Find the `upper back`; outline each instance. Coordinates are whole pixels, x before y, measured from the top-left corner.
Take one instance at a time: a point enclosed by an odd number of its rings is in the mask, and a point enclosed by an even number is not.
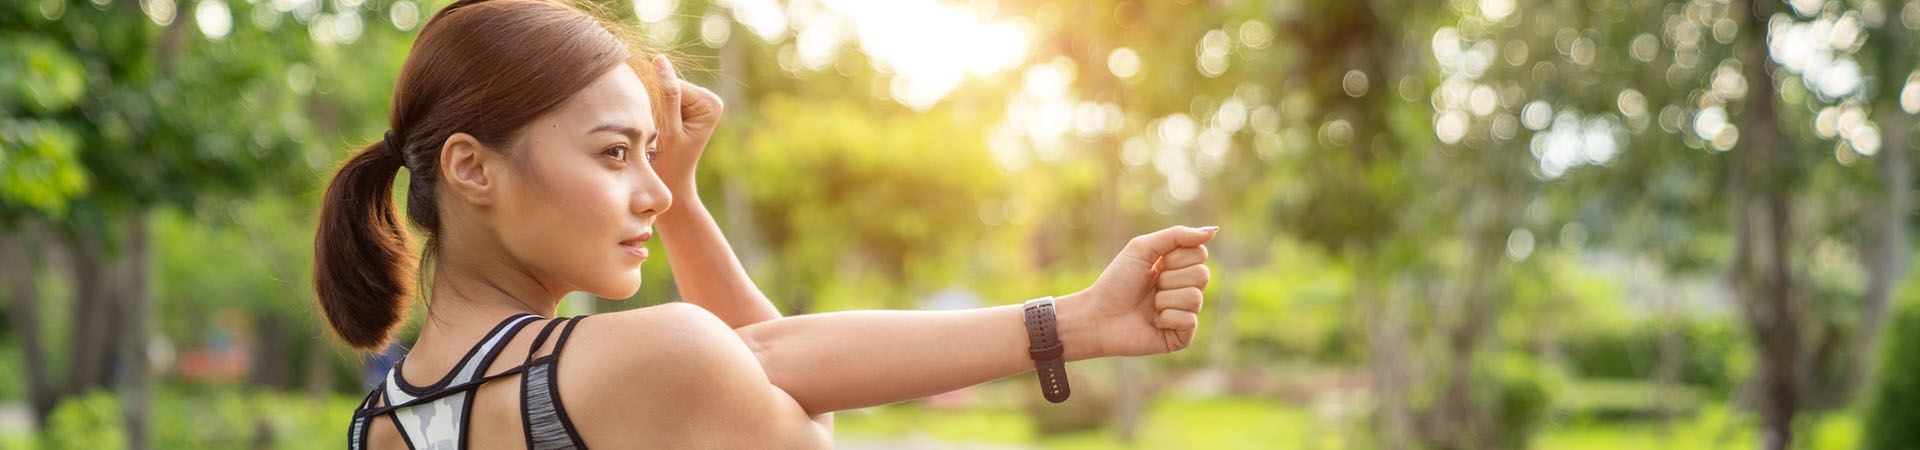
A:
[[[830,446],[826,436],[813,429],[806,413],[788,395],[771,384],[750,348],[721,321],[699,306],[683,303],[668,304],[575,319],[570,328],[542,341],[532,360],[552,359],[550,386],[556,415],[582,443],[610,447],[735,448],[814,448]],[[541,393],[539,384],[523,392],[527,379],[516,372],[477,385],[464,418],[465,442],[472,448],[525,448],[529,439],[527,393]],[[539,333],[520,332],[503,339],[482,374],[500,374],[524,363]],[[374,449],[409,448],[391,414],[368,421],[367,442]],[[542,330],[557,319],[528,319],[521,330]],[[564,347],[555,352],[561,335],[566,335]]]

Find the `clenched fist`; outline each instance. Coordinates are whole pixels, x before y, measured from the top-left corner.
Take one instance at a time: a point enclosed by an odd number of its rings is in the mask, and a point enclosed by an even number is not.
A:
[[[724,113],[724,106],[721,98],[710,90],[680,79],[670,61],[664,56],[656,56],[652,62],[658,85],[655,94],[661,97],[658,103],[662,109],[654,113],[660,134],[659,153],[654,163],[655,170],[676,198],[691,198],[695,187],[694,175],[699,159]]]
[[[1217,234],[1218,227],[1197,228],[1178,226],[1133,238],[1088,289],[1071,295],[1062,301],[1081,302],[1087,313],[1084,317],[1096,338],[1091,341],[1100,347],[1090,351],[1095,356],[1134,356],[1167,353],[1184,349],[1191,344],[1198,325],[1198,315],[1204,302],[1203,291],[1210,281],[1209,269],[1204,265],[1208,256],[1205,244]]]

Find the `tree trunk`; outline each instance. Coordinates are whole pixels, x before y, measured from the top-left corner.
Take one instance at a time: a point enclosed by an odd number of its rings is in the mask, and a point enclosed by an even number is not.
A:
[[[1793,441],[1793,421],[1799,407],[1801,380],[1801,317],[1788,254],[1791,216],[1789,193],[1790,156],[1779,147],[1787,144],[1777,121],[1772,74],[1775,69],[1765,42],[1767,23],[1775,3],[1771,0],[1750,0],[1745,17],[1739,52],[1749,85],[1769,87],[1749,93],[1741,119],[1742,145],[1732,151],[1732,171],[1729,178],[1735,244],[1729,274],[1730,283],[1741,300],[1758,355],[1759,403],[1762,427],[1761,446],[1770,450],[1783,450]]]
[[[1913,207],[1912,188],[1913,178],[1908,155],[1913,121],[1897,104],[1897,98],[1882,99],[1874,114],[1884,140],[1876,162],[1883,182],[1884,208],[1868,208],[1868,219],[1875,229],[1861,253],[1868,276],[1858,340],[1851,358],[1847,386],[1863,386],[1875,354],[1894,286],[1908,271],[1910,214]],[[1890,25],[1889,41],[1906,42],[1904,28]],[[1905,78],[1885,78],[1890,88],[1896,83]]]
[[[1459,294],[1460,315],[1447,333],[1447,341],[1451,371],[1446,390],[1436,411],[1444,416],[1436,417],[1436,443],[1439,448],[1460,449],[1486,448],[1495,444],[1489,431],[1498,425],[1487,422],[1492,412],[1477,404],[1474,389],[1481,380],[1477,379],[1474,360],[1486,340],[1489,330],[1495,326],[1503,306],[1497,290],[1505,253],[1506,230],[1512,230],[1512,222],[1509,217],[1513,192],[1496,176],[1482,192],[1481,198],[1491,198],[1491,207],[1476,211],[1480,217],[1468,217],[1470,250]]]
[[[255,314],[251,316],[258,325],[252,327],[255,338],[248,342],[251,364],[247,375],[249,384],[285,390],[293,388],[289,355],[293,351],[294,328],[287,320],[270,314]],[[247,341],[234,339],[234,345]]]
[[[1676,284],[1667,276],[1656,273],[1657,284],[1661,289],[1658,295],[1661,306],[1661,335],[1658,350],[1658,361],[1654,373],[1654,397],[1660,433],[1666,433],[1678,410],[1673,401],[1675,389],[1679,386],[1683,366],[1685,313],[1683,299]]]
[[[1384,273],[1371,264],[1356,264],[1354,290],[1355,302],[1359,307],[1362,316],[1360,322],[1365,329],[1371,390],[1374,394],[1373,433],[1378,440],[1378,447],[1384,450],[1403,450],[1413,448],[1412,439],[1416,430],[1408,398],[1412,377],[1410,373],[1410,346],[1408,335],[1406,303],[1397,300],[1395,295],[1383,291],[1378,285],[1386,280],[1369,278],[1368,275]]]
[[[36,428],[43,426],[59,398],[59,392],[50,379],[52,369],[41,334],[39,304],[41,300],[38,285],[40,268],[45,267],[46,259],[38,243],[45,242],[46,231],[35,224],[24,224],[5,235],[0,235],[0,267],[9,268],[0,274],[0,284],[5,284],[8,310],[9,327],[14,331],[23,350],[24,367],[30,404]]]
[[[66,383],[61,396],[82,394],[91,390],[108,387],[110,380],[109,369],[117,354],[114,350],[121,328],[115,321],[124,315],[114,313],[122,308],[118,300],[124,297],[118,278],[114,277],[108,237],[70,236],[69,241],[72,251],[73,281],[76,285],[70,327]],[[123,246],[124,242],[112,243]]]
[[[308,397],[316,401],[323,399],[331,390],[334,374],[332,361],[328,356],[333,350],[327,339],[323,336],[317,339],[309,335],[310,342],[306,345],[305,380],[305,389]]]
[[[121,296],[118,321],[125,329],[119,335],[117,364],[119,392],[126,429],[128,448],[138,450],[150,447],[149,431],[151,376],[151,364],[148,358],[150,339],[150,313],[151,296],[148,215],[144,212],[136,212],[124,219],[125,247],[115,259],[119,280],[125,289]]]

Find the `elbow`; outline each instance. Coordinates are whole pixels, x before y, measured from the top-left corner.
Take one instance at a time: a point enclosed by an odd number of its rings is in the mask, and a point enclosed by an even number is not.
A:
[[[809,376],[818,376],[818,370],[805,361],[798,359],[782,340],[785,331],[776,326],[756,325],[736,330],[742,342],[764,374],[767,383],[790,398],[810,417],[832,413],[833,409],[822,407],[818,402],[814,402],[805,394]]]

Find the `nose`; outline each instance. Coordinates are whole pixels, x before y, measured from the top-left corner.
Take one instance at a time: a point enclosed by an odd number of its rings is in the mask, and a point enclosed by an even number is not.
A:
[[[633,214],[640,217],[655,216],[668,210],[672,203],[672,194],[664,183],[650,167],[645,167],[634,171],[636,180],[630,201],[630,209]]]

